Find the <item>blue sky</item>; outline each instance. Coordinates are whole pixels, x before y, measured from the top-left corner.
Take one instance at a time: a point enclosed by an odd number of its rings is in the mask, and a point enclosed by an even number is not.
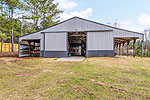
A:
[[[110,23],[112,23],[116,21],[117,20],[119,24],[119,27],[122,28],[140,32],[147,28],[150,28],[150,0],[56,0],[54,1],[59,3],[59,8],[65,11],[63,12],[65,13],[61,14],[61,20],[65,20],[71,17],[76,16],[88,19],[106,24],[109,22]]]

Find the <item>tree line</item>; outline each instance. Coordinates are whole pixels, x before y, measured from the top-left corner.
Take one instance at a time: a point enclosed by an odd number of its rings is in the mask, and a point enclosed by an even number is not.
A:
[[[21,35],[27,34],[40,30],[58,23],[59,21],[59,14],[63,12],[64,11],[59,10],[58,7],[58,3],[56,4],[55,5],[54,0],[0,0],[0,31],[1,49],[1,53],[2,51],[3,42],[8,42],[12,44],[12,52],[14,52],[14,43],[18,43],[18,37],[23,36]]]

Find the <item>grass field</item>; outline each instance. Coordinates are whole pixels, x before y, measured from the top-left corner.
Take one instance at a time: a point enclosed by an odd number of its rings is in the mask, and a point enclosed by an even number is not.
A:
[[[87,58],[82,62],[59,62],[55,60],[58,58],[0,58],[0,100],[58,100],[72,100],[76,99],[81,100],[100,100],[113,99],[118,100],[118,99],[122,100],[131,99],[131,100],[150,99],[150,58]]]

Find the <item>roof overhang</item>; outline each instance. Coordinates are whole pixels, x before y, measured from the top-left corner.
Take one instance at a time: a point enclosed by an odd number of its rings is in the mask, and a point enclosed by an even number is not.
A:
[[[114,30],[88,30],[86,31],[53,31],[45,32],[41,32],[42,34],[45,33],[60,33],[73,32],[110,32]]]

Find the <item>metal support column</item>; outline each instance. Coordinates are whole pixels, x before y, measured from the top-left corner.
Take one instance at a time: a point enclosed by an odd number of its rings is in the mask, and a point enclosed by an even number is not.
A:
[[[119,45],[119,57],[121,53],[120,46],[121,48],[121,42]]]
[[[123,41],[122,48],[122,54],[124,57],[124,43]]]
[[[29,45],[29,56],[31,56],[31,41],[28,41]]]
[[[128,48],[129,44],[129,41],[127,41],[127,57],[129,56],[128,52],[129,54],[129,46]]]
[[[141,57],[143,57],[143,39],[141,42]]]
[[[135,45],[136,39],[134,39],[133,42],[133,57],[135,57]]]

